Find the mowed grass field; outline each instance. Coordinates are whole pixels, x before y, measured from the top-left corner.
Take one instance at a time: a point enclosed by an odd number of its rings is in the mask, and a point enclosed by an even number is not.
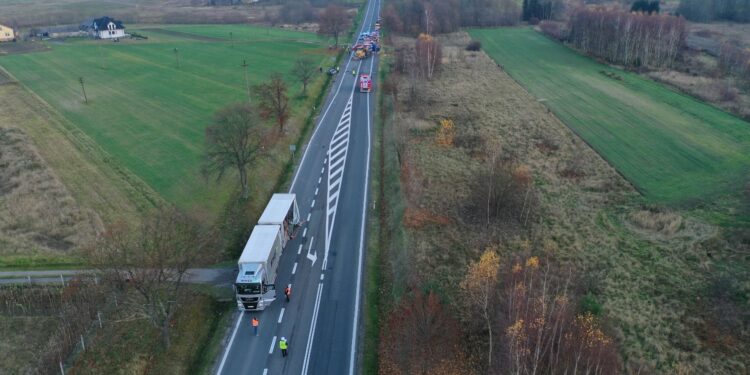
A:
[[[322,64],[329,59],[322,40],[311,34],[275,30],[266,34],[266,29],[241,25],[237,26],[174,26],[180,33],[221,34],[233,29],[233,34],[243,37],[234,41],[199,40],[187,34],[168,35],[142,30],[128,29],[151,37],[147,40],[129,40],[118,43],[104,41],[76,40],[49,43],[52,51],[0,57],[0,64],[23,84],[43,99],[103,148],[117,162],[133,172],[167,200],[184,207],[198,206],[216,213],[236,185],[232,175],[222,184],[204,183],[199,173],[204,140],[204,131],[216,109],[232,102],[248,100],[242,61],[247,60],[250,85],[266,80],[274,72],[285,74],[291,98],[297,96],[302,87],[288,74],[295,60],[306,54]],[[84,103],[79,77],[83,78],[89,103]],[[298,111],[305,101],[300,98],[292,101],[293,111]],[[179,68],[177,62],[175,48],[179,57]]]
[[[480,40],[485,51],[532,94],[542,101],[562,120],[640,190],[650,200],[675,205],[693,204],[714,201],[718,196],[737,195],[750,178],[750,124],[704,103],[634,74],[601,64],[545,37],[529,28],[505,28],[501,29],[469,29],[472,38]]]

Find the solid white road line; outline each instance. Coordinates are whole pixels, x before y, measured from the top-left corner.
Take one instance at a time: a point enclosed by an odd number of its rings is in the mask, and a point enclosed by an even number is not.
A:
[[[279,325],[282,321],[284,314],[285,310],[286,309],[282,307],[278,320]]]
[[[315,328],[316,326],[323,286],[322,281],[318,286],[312,320],[307,342],[303,366],[301,374],[306,375],[308,370],[309,363],[312,346],[312,342],[314,337]]]
[[[239,318],[238,318],[229,342],[226,348],[218,369],[217,374],[221,374],[224,366],[226,362],[230,348],[231,348],[233,343],[244,314],[243,312],[240,312]]]
[[[296,271],[298,263],[296,262],[295,262],[293,267],[292,274],[293,276],[296,272]]]
[[[273,350],[275,346],[275,341],[276,343],[277,336],[274,336],[271,343],[268,353],[271,354],[273,353]]]
[[[352,335],[350,349],[350,358],[349,375],[354,375],[355,371],[355,361],[357,330],[359,314],[360,296],[362,273],[363,254],[366,218],[367,198],[369,194],[368,188],[370,155],[371,148],[370,131],[370,97],[368,96],[366,101],[367,105],[367,164],[365,168],[366,173],[364,182],[363,193],[364,191],[362,206],[362,219],[360,235],[360,242],[357,269],[357,280],[355,292],[356,293],[355,302],[355,312],[352,324]],[[370,71],[371,73],[374,63],[374,56],[371,62]]]

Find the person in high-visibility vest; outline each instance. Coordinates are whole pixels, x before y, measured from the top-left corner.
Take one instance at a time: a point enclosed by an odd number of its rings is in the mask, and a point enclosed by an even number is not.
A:
[[[251,322],[254,330],[254,335],[257,336],[258,336],[258,332],[259,320],[258,321],[257,317],[253,317]]]
[[[287,356],[288,344],[287,339],[286,341],[285,337],[282,337],[279,342],[279,346],[281,350],[283,358]]]

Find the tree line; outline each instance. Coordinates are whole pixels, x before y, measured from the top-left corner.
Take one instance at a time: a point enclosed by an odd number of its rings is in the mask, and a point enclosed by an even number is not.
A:
[[[583,52],[600,57],[610,62],[631,66],[667,67],[673,64],[687,35],[685,19],[681,17],[654,14],[625,12],[613,9],[592,8],[582,7],[572,12],[568,25],[569,33],[566,39]]]
[[[388,3],[383,12],[383,17],[388,29],[394,32],[415,35],[422,33],[435,34],[452,32],[463,26],[497,26],[516,25],[520,19],[520,8],[515,0],[396,0]]]

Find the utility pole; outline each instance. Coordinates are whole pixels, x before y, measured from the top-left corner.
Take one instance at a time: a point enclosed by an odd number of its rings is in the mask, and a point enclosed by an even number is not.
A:
[[[79,82],[81,86],[82,90],[82,91],[84,98],[85,103],[88,103],[87,98],[87,94],[86,96],[84,81],[83,77],[79,77]],[[61,277],[62,279],[62,276]]]
[[[251,101],[251,95],[249,82],[248,75],[248,65],[245,59],[243,59],[243,63],[241,65],[244,69],[244,75],[248,97],[248,103],[252,102]]]
[[[175,55],[177,68],[179,69],[180,67],[179,56],[179,52],[177,48],[173,48],[175,49],[173,50]]]

